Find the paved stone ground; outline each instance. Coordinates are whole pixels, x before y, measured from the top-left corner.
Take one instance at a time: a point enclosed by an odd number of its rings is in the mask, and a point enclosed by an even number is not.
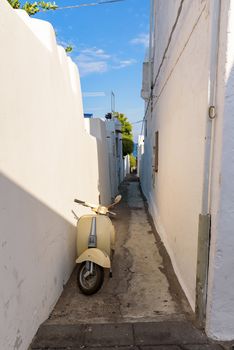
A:
[[[30,349],[88,349],[93,350],[102,349],[111,350],[115,349],[130,350],[204,350],[233,349],[228,345],[219,345],[210,342],[203,333],[193,326],[193,315],[174,273],[168,256],[154,228],[140,191],[139,184],[134,177],[129,177],[121,187],[123,199],[116,209],[117,217],[113,219],[116,230],[117,238],[116,251],[113,262],[113,278],[109,279],[107,275],[103,287],[97,294],[88,297],[81,294],[77,287],[75,270],[55,308],[49,318],[40,328],[32,344]]]
[[[220,345],[216,344],[210,342],[201,331],[197,330],[192,324],[184,321],[164,321],[162,322],[126,323],[116,324],[97,324],[75,325],[45,325],[41,327],[32,345],[32,349],[83,349],[94,350],[101,349],[112,350],[116,349],[123,350],[214,350],[221,350],[225,348]]]

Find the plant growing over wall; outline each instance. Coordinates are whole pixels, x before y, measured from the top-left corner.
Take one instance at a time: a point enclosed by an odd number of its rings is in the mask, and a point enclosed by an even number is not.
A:
[[[130,167],[131,169],[136,168],[136,159],[133,155],[132,153],[130,156]]]
[[[116,112],[114,115],[121,123],[122,125],[122,133],[123,151],[123,156],[125,156],[128,154],[132,154],[134,147],[132,129],[132,125],[124,114]]]
[[[125,156],[129,154],[132,154],[134,147],[133,140],[127,136],[125,135],[124,137],[124,134],[122,138],[123,148],[123,156]]]
[[[18,0],[8,0],[9,4],[15,9],[21,9],[25,10],[28,14],[30,16],[32,16],[41,11],[56,10],[58,7],[55,2],[47,2],[43,1],[35,2],[26,2],[22,5],[20,1]],[[67,45],[69,46],[64,47],[65,51],[68,53],[72,52],[73,48],[71,45]]]
[[[19,9],[20,8],[20,4],[19,0],[8,0],[9,4],[15,9]]]
[[[73,48],[71,45],[67,45],[69,46],[65,47],[65,51],[68,53],[72,52]]]
[[[47,2],[43,1],[35,2],[26,2],[22,5],[20,1],[18,0],[7,0],[14,9],[18,9],[20,8],[25,10],[30,16],[34,15],[40,11],[55,10],[58,8],[58,7],[55,2]]]

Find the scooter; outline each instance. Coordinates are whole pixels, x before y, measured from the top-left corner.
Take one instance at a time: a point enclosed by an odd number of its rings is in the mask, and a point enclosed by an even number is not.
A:
[[[108,215],[117,215],[109,210],[121,201],[121,195],[118,195],[112,204],[106,207],[101,205],[97,205],[89,204],[83,201],[76,199],[73,201],[83,206],[91,208],[95,214],[82,215],[79,219],[73,210],[72,211],[77,220],[77,258],[76,263],[79,264],[77,278],[77,282],[80,289],[83,294],[90,295],[96,293],[102,286],[104,279],[104,267],[110,270],[109,276],[112,277],[112,271],[111,262],[115,246],[115,229]]]

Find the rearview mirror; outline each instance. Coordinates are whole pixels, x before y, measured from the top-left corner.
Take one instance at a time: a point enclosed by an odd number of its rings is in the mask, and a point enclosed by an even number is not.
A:
[[[120,203],[120,201],[122,197],[121,195],[117,195],[115,198],[114,202],[116,205],[119,201]]]

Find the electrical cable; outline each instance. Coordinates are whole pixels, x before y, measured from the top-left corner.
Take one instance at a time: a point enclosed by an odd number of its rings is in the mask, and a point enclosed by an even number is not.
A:
[[[141,133],[142,135],[144,123],[148,110],[150,103],[152,100],[154,96],[153,97],[153,92],[162,67],[163,65],[164,60],[165,60],[168,49],[169,49],[173,34],[175,30],[182,11],[184,0],[181,0],[180,3],[175,21],[172,27],[169,37],[166,48],[165,48],[163,56],[160,64],[156,75],[153,83],[151,87],[151,91],[148,102],[147,106],[142,123]]]
[[[142,122],[141,133],[140,134],[142,135],[144,123],[148,110],[151,100],[151,95],[150,98],[149,98],[147,106],[145,112]]]
[[[165,60],[168,49],[169,49],[173,34],[175,30],[180,16],[182,11],[184,0],[181,0],[177,13],[177,15],[173,27],[172,25],[172,30],[171,30],[167,45],[164,51],[164,53],[160,64],[158,70],[157,74],[156,74],[154,82],[152,86],[152,92],[155,86],[161,70],[164,60]]]
[[[137,124],[142,122],[143,120],[144,119],[137,121],[135,122],[130,123],[132,124]]]
[[[60,7],[56,8],[56,12],[57,10],[72,9],[84,7],[95,6],[100,5],[109,4],[113,3],[127,1],[125,0],[105,0],[107,1],[102,1],[94,3],[85,3],[77,5],[73,5]]]

